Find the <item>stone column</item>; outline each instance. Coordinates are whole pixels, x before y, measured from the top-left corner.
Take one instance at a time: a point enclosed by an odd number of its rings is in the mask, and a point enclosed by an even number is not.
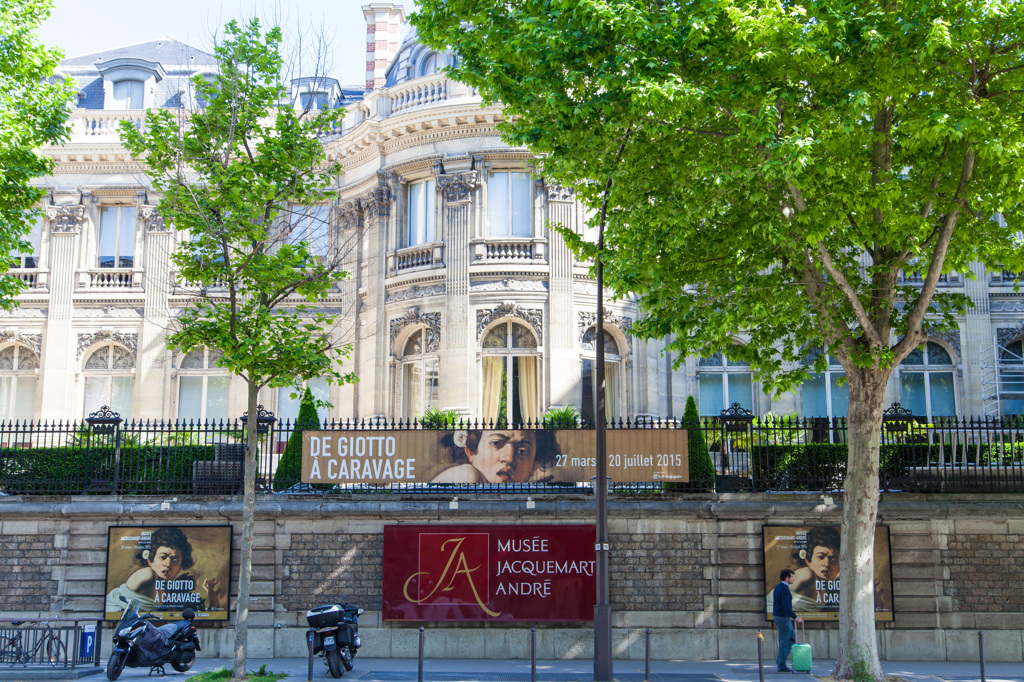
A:
[[[339,284],[342,297],[337,336],[342,344],[352,344],[352,355],[343,368],[343,372],[358,370],[362,352],[362,339],[359,335],[359,295],[361,263],[364,256],[364,236],[363,214],[359,201],[347,201],[338,208],[339,246],[342,267],[350,276]],[[358,400],[359,382],[336,388],[338,398],[331,416],[343,419],[355,419],[358,415]]]
[[[385,298],[386,253],[388,246],[388,233],[391,223],[393,196],[390,173],[378,172],[379,187],[362,200],[365,227],[358,287],[357,336],[360,350],[356,370],[360,381],[357,390],[357,412],[360,417],[375,415],[391,416],[387,406],[388,366],[388,336],[386,327]]]
[[[50,277],[49,282],[50,297],[47,324],[44,336],[44,371],[41,383],[41,404],[40,419],[45,420],[65,419],[82,416],[75,413],[75,376],[79,369],[76,362],[76,342],[72,327],[73,299],[76,278],[79,237],[86,215],[86,206],[82,205],[48,206],[45,215],[52,221],[49,260]]]
[[[155,206],[143,205],[140,213],[145,231],[144,276],[145,306],[137,360],[137,372],[138,384],[134,393],[136,399],[133,411],[134,419],[174,419],[178,416],[172,412],[173,397],[176,387],[172,380],[171,354],[167,347],[166,340],[170,318],[169,299],[173,286],[170,257],[176,247],[173,234]]]
[[[469,266],[472,255],[470,250],[472,198],[478,186],[477,171],[438,175],[437,186],[444,203],[444,233],[446,276],[446,299],[439,356],[441,373],[440,398],[442,408],[455,408],[470,412],[475,411],[477,391],[477,372],[475,360],[475,344],[468,343],[473,337],[473,326],[468,314],[469,302]]]
[[[550,404],[578,406],[581,399],[579,343],[573,297],[573,267],[575,256],[566,245],[562,236],[556,230],[550,230],[548,237],[549,280],[548,327],[546,357],[550,391]],[[547,184],[546,189],[548,223],[571,227],[576,226],[580,217],[573,190],[554,184]]]

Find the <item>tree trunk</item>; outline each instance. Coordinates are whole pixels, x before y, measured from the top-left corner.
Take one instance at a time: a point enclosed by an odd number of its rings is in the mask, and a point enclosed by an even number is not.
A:
[[[874,542],[879,496],[880,437],[888,371],[875,369],[859,369],[849,374],[850,395],[848,417],[848,457],[843,508],[840,559],[840,626],[839,649],[833,674],[836,678],[864,680],[866,676],[884,682],[877,650],[874,614]]]
[[[255,496],[256,456],[258,445],[258,386],[250,382],[248,386],[248,415],[245,427],[246,448],[244,462],[244,485],[241,553],[239,565],[239,574],[238,595],[236,609],[236,626],[232,680],[245,680],[247,660],[247,621],[249,612]]]

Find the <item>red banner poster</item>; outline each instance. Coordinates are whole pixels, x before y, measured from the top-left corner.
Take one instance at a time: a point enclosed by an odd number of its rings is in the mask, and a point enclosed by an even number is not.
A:
[[[394,525],[384,527],[383,620],[458,621],[496,620],[501,621],[592,621],[595,598],[595,527],[591,525],[465,525],[456,526]]]

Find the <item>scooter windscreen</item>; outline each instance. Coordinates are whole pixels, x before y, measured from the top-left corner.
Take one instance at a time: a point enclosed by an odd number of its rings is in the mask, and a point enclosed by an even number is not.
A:
[[[122,627],[139,619],[139,611],[141,604],[139,599],[132,599],[127,602],[115,632],[120,632]]]

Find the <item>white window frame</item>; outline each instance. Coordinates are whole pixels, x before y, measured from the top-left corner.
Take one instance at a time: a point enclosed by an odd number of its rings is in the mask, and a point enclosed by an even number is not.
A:
[[[13,344],[0,349],[0,353],[4,353],[9,349],[13,350],[12,369],[0,370],[0,389],[7,398],[6,410],[0,412],[0,421],[12,422],[35,419],[38,400],[39,383],[38,378],[39,358],[37,354],[26,346],[19,344]],[[27,406],[22,403],[23,396],[19,394],[19,386],[24,386],[26,382],[32,384],[32,400]],[[9,386],[2,386],[9,382]]]
[[[134,405],[134,393],[137,361],[128,349],[112,341],[108,341],[94,345],[84,357],[82,362],[83,394],[83,416],[87,417],[92,413],[104,406],[108,406],[120,415],[126,422],[131,419]],[[114,404],[113,395],[113,389],[114,379],[130,379],[126,406]],[[103,379],[104,396],[99,405],[92,406],[88,405],[88,390],[90,379]],[[123,351],[133,358],[131,367],[113,368],[115,348]],[[104,369],[88,367],[92,358],[104,348],[107,348],[107,367]]]
[[[227,370],[217,367],[215,363],[220,354],[215,350],[207,348],[195,350],[181,357],[178,362],[176,388],[177,403],[176,416],[179,421],[187,419],[195,419],[200,423],[206,423],[212,421],[226,421],[231,418],[230,409],[231,375]],[[185,379],[196,379],[200,379],[200,412],[198,417],[189,417],[181,415],[183,402],[182,397],[182,384]],[[210,415],[210,379],[227,380],[227,398],[223,415]],[[198,353],[201,363],[201,367],[187,367],[183,366],[188,359]]]
[[[488,197],[487,236],[491,238],[514,239],[527,239],[533,236],[533,200],[532,177],[529,172],[518,170],[498,170],[489,172],[488,177]],[[526,197],[523,208],[526,216],[525,229],[514,220],[513,210],[515,202],[513,194],[514,180],[525,176]],[[498,203],[504,205],[504,225],[498,225],[495,216]],[[498,186],[497,180],[499,176],[505,177],[504,197]]]
[[[905,359],[899,366],[899,384],[901,403],[904,408],[910,408],[906,402],[904,379],[904,374],[923,374],[924,391],[926,411],[924,415],[914,415],[924,417],[930,421],[934,419],[933,410],[933,400],[931,382],[931,376],[937,374],[950,374],[952,379],[953,415],[941,415],[942,418],[954,418],[959,415],[960,403],[958,395],[957,367],[954,353],[950,349],[930,339],[922,350],[923,364],[907,364]],[[938,346],[950,359],[950,364],[933,364],[930,359],[930,349],[931,345]]]
[[[420,246],[437,242],[436,221],[437,202],[436,179],[429,178],[410,182],[407,189],[408,206],[407,215],[407,228],[405,232],[405,247]]]
[[[708,358],[698,358],[698,369],[697,373],[698,385],[698,398],[700,397],[701,375],[720,375],[722,380],[722,393],[724,405],[714,408],[713,412],[709,412],[703,400],[698,399],[699,413],[701,417],[717,417],[721,415],[722,410],[730,408],[733,403],[739,402],[735,396],[730,396],[729,381],[729,376],[745,374],[750,377],[750,411],[757,414],[756,383],[749,364],[745,363],[733,363],[727,360],[723,352],[719,352]],[[713,362],[716,357],[718,362]]]
[[[519,357],[532,357],[536,359],[537,401],[533,407],[536,417],[524,416],[524,421],[539,421],[544,382],[543,371],[543,355],[540,342],[530,325],[511,319],[502,319],[489,326],[480,337],[480,354],[481,358],[479,384],[481,392],[480,413],[483,420],[491,419],[484,413],[484,358],[493,357],[502,357],[505,369],[506,411],[505,422],[512,425],[515,412],[514,406],[513,359]],[[524,348],[513,348],[513,324],[525,330],[534,343],[534,347]],[[495,329],[504,328],[505,348],[488,348],[483,345]],[[502,418],[499,413],[497,421]]]
[[[426,327],[421,326],[413,330],[402,342],[402,354],[399,359],[398,367],[399,375],[399,412],[404,420],[420,418],[425,410],[440,406],[440,365],[438,353],[426,352]],[[423,403],[418,406],[412,404],[408,389],[407,372],[411,372],[415,367],[419,367],[420,393]],[[409,346],[419,334],[419,353],[409,353]],[[431,372],[433,372],[433,381],[437,383],[431,388]],[[436,394],[437,402],[431,400],[431,394]]]
[[[127,269],[135,267],[136,263],[135,257],[138,216],[138,208],[133,205],[105,205],[100,208],[100,217],[97,235],[97,267]],[[104,264],[104,237],[111,228],[107,226],[106,216],[109,211],[116,211],[116,220],[113,228],[114,236],[112,260],[109,264]],[[130,253],[122,254],[121,248],[130,244]],[[129,259],[129,264],[122,264],[122,259]],[[129,220],[124,217],[130,215]]]

